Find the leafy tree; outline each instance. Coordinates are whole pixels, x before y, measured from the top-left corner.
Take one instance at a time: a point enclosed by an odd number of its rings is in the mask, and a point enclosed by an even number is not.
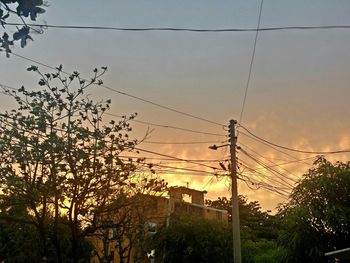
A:
[[[2,219],[0,222],[0,261],[6,260],[9,262],[41,262],[40,247],[36,244],[40,244],[40,238],[33,224],[24,224],[21,222],[13,222],[10,224],[6,221]],[[26,208],[21,206],[17,206],[14,208],[9,209],[5,212],[1,212],[1,218],[8,217],[13,217],[15,213],[17,218],[21,218],[23,220],[29,220],[30,216],[26,212]]]
[[[33,21],[35,21],[38,15],[45,12],[45,4],[43,0],[0,0],[0,22],[3,29],[7,25],[6,20],[14,16],[18,18],[23,26],[21,28],[17,28],[17,31],[10,37],[5,31],[1,37],[0,35],[0,51],[3,50],[6,52],[6,55],[8,58],[11,51],[11,46],[13,46],[15,41],[19,41],[22,48],[26,45],[28,40],[33,40],[30,34],[30,31],[34,31],[37,33],[42,33],[42,29],[36,29],[29,26],[26,21],[28,18]]]
[[[280,242],[285,251],[284,262],[333,262],[333,260],[324,256],[324,253],[332,250],[345,248],[350,246],[350,163],[337,162],[333,164],[323,157],[319,157],[315,162],[312,168],[306,173],[301,181],[294,189],[289,203],[281,208],[279,215],[281,218],[281,225]]]
[[[266,212],[263,212],[260,205],[257,201],[249,202],[245,196],[240,195],[238,198],[240,218],[241,237],[242,257],[242,262],[247,263],[279,262],[281,256],[281,252],[277,245],[277,237],[278,235],[277,224],[275,216],[270,215]],[[229,222],[231,222],[232,208],[231,199],[227,199],[226,197],[220,197],[216,200],[206,200],[206,205],[216,208],[228,211],[229,218]]]
[[[66,224],[70,230],[71,256],[73,262],[77,262],[84,251],[83,240],[98,229],[105,228],[104,222],[98,219],[109,210],[121,208],[123,204],[116,205],[115,200],[126,192],[135,187],[130,178],[136,167],[132,161],[125,161],[118,157],[123,150],[132,151],[136,141],[129,139],[128,132],[132,130],[127,120],[134,118],[135,115],[117,122],[113,120],[108,123],[103,122],[104,115],[110,106],[111,100],[96,102],[84,95],[89,86],[102,84],[100,78],[107,69],[94,70],[92,78],[88,81],[81,78],[78,72],[66,76],[60,65],[56,72],[43,74],[34,65],[27,69],[40,75],[39,85],[42,89],[38,91],[29,91],[22,87],[17,91],[11,90],[5,91],[18,103],[18,108],[0,114],[0,208],[3,212],[21,205],[27,208],[30,219],[17,214],[1,217],[9,222],[18,222],[32,225],[37,229],[41,244],[41,257],[47,257],[49,248],[48,239],[49,219],[53,217],[52,242],[56,250],[58,262],[62,262],[62,247],[59,230],[61,225]],[[64,224],[59,219],[63,217],[67,218]]]
[[[255,240],[263,238],[266,239],[277,239],[277,232],[275,226],[275,220],[274,216],[270,215],[266,212],[262,212],[260,204],[256,201],[248,202],[246,196],[239,195],[238,198],[240,222],[240,226],[242,234],[243,239]],[[228,211],[229,223],[232,219],[232,208],[231,197],[229,200],[225,197],[220,197],[216,200],[206,200],[206,205],[212,207]]]
[[[37,230],[33,224],[24,224],[20,222],[13,222],[9,223],[8,221],[1,219],[0,222],[0,260],[6,262],[26,263],[29,262],[41,262],[43,259],[40,246],[38,246],[41,241]],[[61,257],[63,262],[71,262],[71,252],[70,231],[67,225],[66,218],[60,218],[59,233],[60,243],[62,247],[62,253]],[[26,208],[17,206],[1,213],[2,218],[4,216],[11,217],[16,214],[16,218],[23,218],[30,220],[32,216],[28,214]],[[52,242],[48,242],[47,249],[46,262],[57,262],[57,254],[54,246]],[[91,247],[87,241],[83,241],[84,253],[82,253],[81,258],[85,261],[89,260],[91,251]],[[54,219],[51,217],[48,218],[47,235],[48,240],[53,239],[53,231]]]
[[[224,262],[232,262],[232,248],[231,233],[226,225],[217,223],[219,222],[204,219],[193,215],[174,215],[170,221],[170,225],[166,228],[164,227],[155,237],[156,247],[157,247],[156,251],[162,252],[164,248],[164,262],[170,263],[175,262],[191,263],[194,262],[202,263],[207,262],[215,262],[219,263]]]
[[[242,262],[247,263],[279,263],[282,256],[283,250],[278,247],[278,243],[274,240],[259,239],[255,241],[249,240],[242,240]]]
[[[94,255],[98,258],[100,262],[104,262],[110,260],[113,254],[117,253],[119,258],[120,262],[131,262],[132,259],[140,261],[145,257],[149,235],[147,224],[150,222],[156,222],[163,221],[164,218],[159,218],[157,211],[157,202],[162,195],[167,192],[167,184],[164,180],[149,174],[146,170],[145,173],[140,172],[131,179],[133,188],[124,195],[119,197],[125,199],[122,201],[118,200],[111,206],[123,204],[118,210],[112,209],[105,214],[102,219],[108,221],[107,227],[99,231],[95,232],[92,236],[97,237],[103,243],[102,250],[96,246]]]

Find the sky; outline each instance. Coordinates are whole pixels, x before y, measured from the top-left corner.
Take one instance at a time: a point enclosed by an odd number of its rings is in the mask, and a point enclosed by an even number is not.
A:
[[[230,119],[239,119],[252,55],[255,32],[233,32],[209,33],[152,31],[145,32],[49,29],[41,35],[33,35],[34,40],[23,49],[16,47],[13,52],[52,66],[63,64],[66,71],[77,70],[88,77],[94,67],[107,66],[108,70],[103,79],[108,86],[148,100],[226,125]],[[297,30],[259,32],[251,78],[241,124],[257,135],[279,145],[310,151],[326,151],[350,148],[350,107],[348,102],[350,95],[350,51],[350,29],[319,30]],[[56,25],[104,26],[127,27],[170,27],[208,29],[227,28],[256,28],[261,1],[240,0],[232,1],[193,1],[145,0],[131,1],[107,0],[103,1],[73,0],[50,1],[45,14],[38,17],[37,22]],[[170,143],[189,142],[214,142],[218,145],[226,144],[227,131],[223,127],[177,114],[112,92],[100,87],[93,87],[90,94],[97,100],[103,98],[113,99],[111,113],[118,115],[138,113],[137,120],[217,134],[221,136],[206,135],[133,123],[133,137],[143,138],[149,128],[152,132],[146,140],[156,142],[166,142],[170,144],[141,143],[140,148],[186,159],[225,160],[230,155],[226,146],[214,151],[207,149],[212,143],[178,145]],[[350,1],[346,0],[298,0],[290,1],[264,0],[260,27],[350,25]],[[251,139],[240,133],[237,141],[247,152],[270,165],[278,164],[306,158],[311,159],[275,168],[284,176],[300,178],[312,164],[312,155],[292,153],[284,154]],[[230,195],[228,178],[196,175],[187,172],[183,174],[161,174],[172,185],[188,185],[193,188],[208,191],[207,197],[212,199]],[[14,56],[7,58],[0,53],[0,83],[13,87],[37,88],[37,76],[26,70],[32,63]],[[274,192],[262,190],[240,180],[239,193],[246,195],[250,201],[258,200],[264,209],[274,210],[279,203],[285,200]],[[247,178],[274,184],[277,176],[262,170],[260,175],[246,174]],[[262,168],[239,151],[237,158],[253,168]],[[13,106],[6,96],[0,95],[0,111],[6,110]],[[193,164],[166,163],[161,164],[204,170],[204,167]],[[349,154],[327,155],[330,160],[349,161]],[[15,28],[8,26],[6,30],[13,33]],[[139,153],[143,156],[158,157],[145,153]],[[240,171],[244,174],[248,171],[241,166]],[[218,162],[209,164],[218,166]]]

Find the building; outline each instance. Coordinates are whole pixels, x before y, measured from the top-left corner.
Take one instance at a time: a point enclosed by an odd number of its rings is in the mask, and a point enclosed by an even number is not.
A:
[[[192,189],[185,187],[171,187],[169,190],[169,206],[170,214],[175,213],[181,213],[196,214],[201,216],[206,219],[211,219],[216,220],[222,222],[226,224],[228,223],[228,214],[226,210],[217,209],[210,207],[206,207],[204,204],[204,195],[208,192],[204,191],[200,191]]]
[[[110,215],[109,218],[114,221],[117,227],[104,230],[98,234],[91,240],[95,248],[95,256],[92,258],[91,263],[101,263],[100,258],[104,255],[110,257],[104,262],[131,262],[153,262],[146,256],[152,256],[151,248],[147,247],[146,241],[149,236],[155,234],[160,226],[169,223],[169,219],[172,214],[194,214],[206,219],[215,220],[225,224],[228,224],[228,215],[227,211],[204,206],[204,197],[207,191],[200,191],[184,187],[170,187],[168,193],[168,197],[153,196],[147,195],[138,195],[133,197],[130,205],[118,210],[118,215]],[[125,258],[125,261],[120,261],[121,257]]]

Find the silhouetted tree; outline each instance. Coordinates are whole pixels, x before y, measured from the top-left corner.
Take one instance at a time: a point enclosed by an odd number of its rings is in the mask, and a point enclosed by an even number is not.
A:
[[[158,258],[159,257],[164,258],[164,262],[170,263],[175,262],[191,263],[194,262],[202,263],[209,262],[225,263],[232,262],[232,243],[231,232],[227,225],[212,220],[208,220],[194,215],[173,215],[170,221],[170,225],[161,229],[154,239]]]
[[[281,252],[277,245],[278,227],[275,216],[270,215],[266,212],[262,211],[261,207],[258,201],[249,202],[245,196],[239,195],[239,204],[241,237],[242,257],[242,262],[247,263],[268,263],[278,262],[281,256]],[[220,197],[216,200],[206,200],[206,205],[216,208],[228,211],[229,217],[229,222],[231,222],[232,206],[231,199],[224,197]]]
[[[70,233],[72,262],[78,262],[83,249],[81,245],[86,236],[105,226],[98,220],[99,216],[113,209],[117,209],[124,204],[114,205],[118,197],[134,187],[130,177],[136,166],[132,161],[123,161],[118,155],[125,150],[131,151],[137,140],[130,140],[128,134],[131,129],[128,121],[136,115],[117,121],[103,122],[103,116],[110,107],[111,100],[96,102],[84,95],[89,86],[103,84],[99,77],[104,74],[107,68],[95,69],[92,78],[88,81],[81,78],[77,71],[67,76],[62,71],[62,66],[58,67],[56,72],[43,74],[33,65],[27,70],[37,72],[40,77],[38,84],[42,89],[38,91],[29,91],[22,87],[17,91],[13,90],[5,91],[18,103],[18,108],[0,114],[0,208],[2,212],[20,205],[26,207],[31,218],[22,218],[2,216],[4,220],[17,221],[35,226],[41,241],[41,257],[48,257],[48,219],[53,217],[52,241],[57,252],[57,261],[62,263],[62,247],[60,243],[59,230],[61,223],[60,218],[65,217]]]
[[[334,262],[333,259],[325,257],[323,253],[334,250],[350,247],[350,163],[337,162],[333,164],[323,157],[319,157],[315,162],[313,166],[303,177],[300,183],[293,189],[290,202],[280,209],[279,215],[281,218],[281,224],[280,243],[285,251],[285,256],[283,262]]]
[[[118,254],[119,262],[135,262],[135,260],[142,260],[146,253],[148,238],[148,229],[147,227],[149,222],[162,222],[165,218],[159,218],[157,211],[157,201],[163,194],[167,192],[167,184],[164,180],[149,174],[146,170],[145,173],[139,172],[131,178],[132,188],[122,196],[118,196],[124,200],[116,200],[109,211],[105,214],[101,216],[100,220],[105,220],[104,227],[90,235],[98,238],[100,242],[99,250],[97,246],[95,250],[95,255],[101,263],[110,260],[113,254]],[[113,206],[120,206],[117,210]]]
[[[23,223],[23,220],[27,220],[27,222],[35,222],[32,218],[33,216],[28,214],[26,207],[17,205],[0,212],[1,217],[0,222],[0,262],[7,262],[23,263],[34,262],[42,262],[43,259],[40,245],[41,239],[34,224]],[[70,230],[68,226],[66,218],[63,217],[59,219],[59,242],[61,246],[62,253],[61,256],[62,262],[71,262],[71,253]],[[57,262],[57,252],[55,249],[53,242],[49,242],[54,239],[53,234],[54,219],[50,216],[47,220],[47,239],[48,237],[47,247],[46,262]],[[90,259],[91,247],[87,240],[82,243],[83,250],[80,256],[81,260],[86,262]],[[12,219],[10,220],[5,220],[4,218]]]
[[[276,227],[275,220],[274,216],[270,215],[266,212],[263,212],[260,205],[257,201],[249,202],[245,196],[239,195],[238,198],[239,208],[240,226],[242,234],[242,238],[248,239],[254,241],[258,239],[269,239],[273,240],[277,238],[277,232]],[[232,207],[231,198],[229,199],[225,197],[220,197],[216,200],[206,200],[206,205],[212,207],[219,209],[225,210],[228,212],[229,222],[231,222],[232,214]]]
[[[26,20],[31,19],[29,20],[35,21],[38,15],[45,12],[45,4],[43,0],[0,0],[0,23],[2,27],[6,29],[7,21],[10,17],[13,21],[13,17],[17,17],[19,21],[18,23],[22,25],[21,28],[17,27],[17,31],[11,36],[6,32],[3,32],[0,38],[0,51],[3,50],[6,52],[6,55],[8,58],[11,51],[11,46],[13,46],[15,41],[19,41],[22,48],[26,45],[28,40],[33,40],[30,34],[32,30],[38,33],[42,33],[42,28],[32,28],[27,24]]]

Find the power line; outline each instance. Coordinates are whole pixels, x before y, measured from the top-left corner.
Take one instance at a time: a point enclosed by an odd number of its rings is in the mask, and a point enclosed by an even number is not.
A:
[[[173,129],[194,133],[208,135],[214,136],[227,137],[226,136],[222,134],[212,133],[201,131],[185,128],[168,125],[159,124],[133,119],[128,120],[134,122],[157,127]],[[158,142],[144,141],[144,143],[165,144],[194,144],[215,143],[222,143],[220,142],[213,141],[203,142]],[[9,89],[17,91],[18,89],[5,85],[0,83],[0,87],[4,89]],[[126,116],[124,116],[118,115],[106,112],[105,111],[105,115],[113,116],[115,117],[122,118]],[[2,94],[7,95],[7,94],[2,93]]]
[[[163,161],[155,163],[156,162],[146,162],[146,158],[143,160],[137,161],[137,163],[142,165],[147,164],[153,166],[155,165],[170,166],[168,165],[172,166],[168,168],[173,168],[178,169],[176,168],[196,169],[199,167],[203,167],[203,164],[195,164],[189,165],[188,162],[184,161],[167,161],[163,162]],[[131,158],[124,158],[120,157],[121,160],[130,161]],[[223,169],[218,168],[218,170],[222,171],[226,171]],[[205,164],[211,162],[201,162]],[[179,168],[178,164],[182,164],[181,165]],[[185,166],[181,166],[185,164],[187,165]],[[172,167],[175,165],[176,165],[176,167]],[[213,174],[210,172],[209,172],[209,173]]]
[[[18,89],[8,86],[4,84],[1,84],[0,82],[0,87],[4,90],[9,89],[17,91]]]
[[[129,94],[125,92],[120,91],[102,84],[103,85],[99,85],[102,87],[113,92],[126,96],[152,105],[169,111],[177,113],[181,115],[189,117],[195,119],[199,120],[219,126],[222,127],[226,126],[217,122],[213,121],[200,117],[178,110],[177,109],[162,105],[146,99],[144,99],[140,97]]]
[[[193,172],[202,173],[209,175],[217,175],[219,174],[214,174],[206,171],[194,169],[188,168],[184,168],[171,166],[158,164],[150,163],[145,163],[145,165],[148,165],[151,169],[154,166],[158,167],[165,168],[175,169],[175,171],[178,170],[189,171]]]
[[[240,116],[239,121],[241,123],[244,111],[247,95],[250,83],[252,72],[253,66],[256,50],[257,43],[259,30],[260,26],[262,12],[263,6],[263,0],[261,0],[260,6],[258,19],[257,28],[255,35],[253,49],[252,55],[251,57],[249,69],[248,76],[245,89]]]
[[[301,162],[307,160],[313,159],[315,157],[309,157],[307,158],[301,159],[293,161],[285,162],[284,163],[280,163],[273,165],[268,166],[269,168],[278,167],[285,165],[288,165],[289,164]],[[259,169],[254,169],[254,171],[258,171],[262,169],[266,169],[264,168],[257,168]]]
[[[144,141],[141,143],[154,144],[162,144],[169,145],[167,144],[175,145],[179,145],[196,144],[206,144],[217,143],[221,143],[223,142],[213,141],[200,141],[194,142],[196,141],[190,142],[169,142],[153,141]]]
[[[151,122],[144,121],[133,119],[129,120],[131,121],[147,125],[155,126],[156,127],[172,129],[183,131],[200,134],[215,136],[225,137],[225,135],[216,133],[212,133],[201,131],[185,128],[168,125],[159,124]],[[110,113],[104,113],[107,115],[122,118],[123,116]]]
[[[175,161],[174,160],[174,158],[158,158],[150,157],[142,156],[144,157],[132,156],[127,156],[121,155],[117,157],[123,158],[138,159],[143,159],[158,160],[162,161],[163,160],[168,161],[179,162],[180,163],[189,161],[194,162],[213,162],[228,161],[226,160],[222,160],[216,159],[218,160],[210,159],[205,160],[203,159],[193,159],[179,160],[175,159]]]
[[[267,180],[271,182],[272,183],[269,183],[262,180],[267,178],[260,177],[260,179],[251,178],[243,174],[239,174],[241,175],[239,178],[239,179],[244,181],[247,183],[248,180],[251,184],[252,185],[256,187],[256,189],[251,189],[253,190],[257,190],[260,188],[264,188],[262,189],[268,190],[279,193],[279,194],[284,196],[287,197],[289,196],[291,189],[282,187],[280,186],[275,186],[274,184],[271,180]]]
[[[266,143],[285,150],[301,153],[312,154],[329,154],[346,153],[350,153],[350,149],[344,150],[325,151],[308,151],[297,149],[295,149],[284,146],[279,145],[262,138],[256,135],[251,132],[246,128],[244,126],[240,125],[240,127],[241,127],[252,136],[257,139]]]
[[[293,173],[287,170],[278,164],[271,160],[270,160],[251,148],[241,143],[240,144],[244,145],[244,147],[248,149],[252,152],[264,159],[273,164],[275,166],[268,166],[269,168],[278,167],[286,172],[291,175],[295,177],[296,177]]]
[[[249,165],[244,163],[241,159],[241,165],[245,167],[247,169],[254,175],[259,177],[262,179],[266,180],[275,185],[274,187],[276,187],[278,186],[280,190],[286,190],[284,191],[290,190],[294,187],[287,185],[271,176],[267,176],[267,175],[260,172],[256,171],[248,166]],[[279,177],[278,179],[280,179]]]
[[[138,96],[133,95],[123,91],[112,88],[108,86],[101,84],[103,85],[99,85],[99,86],[118,94],[129,97],[142,102],[150,104],[159,108],[160,108],[185,116],[202,121],[216,125],[222,127],[226,126],[220,123],[204,118],[173,108],[154,102],[150,100],[145,99]],[[11,52],[11,54],[23,59],[34,63],[54,70],[58,70],[56,68],[43,63],[27,57]],[[61,71],[63,73],[67,75],[71,75],[71,74],[67,72]]]
[[[285,179],[288,179],[294,183],[296,183],[297,182],[287,176],[271,168],[260,160],[257,159],[245,151],[243,150],[241,150],[241,152],[260,165],[273,174],[279,179],[281,180],[280,184],[285,186],[288,187],[293,188],[293,185],[286,181]]]
[[[248,180],[242,178],[238,178],[241,180],[246,183],[246,184],[250,189],[255,190],[259,190],[257,189],[253,189],[250,187],[249,186],[247,181],[248,181],[252,184],[255,185],[255,184],[259,185],[259,189],[260,187],[260,186],[266,190],[283,198],[286,200],[288,200],[288,194],[286,194],[277,189],[276,190],[273,186],[269,187],[271,185],[266,184],[262,185],[261,184],[260,182],[257,183],[251,182]]]
[[[240,179],[246,178],[246,181],[248,181],[253,185],[257,186],[257,188],[258,188],[262,187],[266,189],[267,188],[276,190],[281,193],[283,192],[285,195],[289,195],[289,191],[290,189],[279,187],[273,185],[263,181],[252,178],[251,178],[247,176],[242,173],[240,173],[241,177]],[[255,190],[257,190],[256,188]]]
[[[216,177],[214,174],[203,187],[202,190],[202,191],[206,190],[207,187],[211,185],[213,181]]]
[[[275,147],[269,144],[259,140],[241,131],[238,133],[241,134],[249,138],[266,146],[272,149],[285,155],[290,157],[295,160],[301,160],[296,157]],[[312,165],[312,164],[302,161],[304,163],[308,165]]]
[[[233,32],[253,32],[260,31],[258,32],[267,31],[275,31],[298,30],[313,30],[342,29],[350,29],[350,25],[332,25],[310,26],[293,26],[275,27],[253,28],[216,28],[210,29],[188,28],[166,27],[123,27],[101,26],[90,26],[68,25],[39,24],[27,23],[26,25],[30,27],[40,27],[44,29],[46,28],[67,29],[92,30],[101,30],[124,31],[132,31],[136,32],[141,31],[177,31],[205,33]],[[10,23],[4,22],[4,25],[15,26],[23,26],[23,23]]]
[[[170,170],[166,169],[162,170],[163,169],[157,169],[156,172],[157,174],[161,174],[163,176],[179,175],[190,176],[216,176],[212,174],[196,174],[200,172],[193,172],[195,171],[190,172],[182,171],[184,172],[174,170]]]
[[[244,181],[244,179],[242,178],[246,178],[245,182],[246,181],[249,181],[252,185],[257,186],[257,189],[253,189],[251,190],[256,190],[262,187],[262,188],[267,189],[271,189],[278,192],[279,193],[283,193],[283,195],[288,196],[290,193],[291,188],[280,187],[282,186],[277,186],[273,185],[273,180],[269,180],[272,184],[262,181],[264,179],[271,179],[273,178],[269,178],[262,174],[259,174],[261,179],[261,180],[256,179],[249,177],[245,175],[242,172],[238,174],[242,177],[240,177],[238,178]]]
[[[204,167],[210,168],[216,170],[220,170],[219,168],[211,166],[205,164],[192,161],[191,161],[177,157],[172,156],[160,153],[159,153],[152,151],[147,150],[138,148],[139,147],[134,147],[135,150],[140,151],[157,155],[165,157],[175,159],[173,160],[178,160],[194,164],[200,165]]]
[[[240,151],[250,158],[263,167],[267,170],[269,171],[281,180],[283,181],[283,183],[288,184],[288,186],[292,187],[294,186],[285,180],[287,179],[295,184],[297,182],[295,179],[291,178],[287,175],[282,173],[275,169],[270,167],[261,160],[257,158],[256,158],[245,151],[243,150]]]
[[[284,159],[274,158],[276,157],[271,157],[272,159],[265,157],[254,150],[250,147],[246,145],[241,142],[239,144],[244,147],[250,150],[263,158],[268,161],[274,164],[274,165],[270,167],[272,167],[286,165],[294,163],[301,162],[312,159],[316,158],[314,156],[310,157],[303,158],[301,159],[297,159],[293,161],[288,161]],[[276,160],[284,161],[281,163],[277,163],[273,162]],[[252,136],[251,138],[253,138]],[[274,161],[272,161],[273,159]]]

